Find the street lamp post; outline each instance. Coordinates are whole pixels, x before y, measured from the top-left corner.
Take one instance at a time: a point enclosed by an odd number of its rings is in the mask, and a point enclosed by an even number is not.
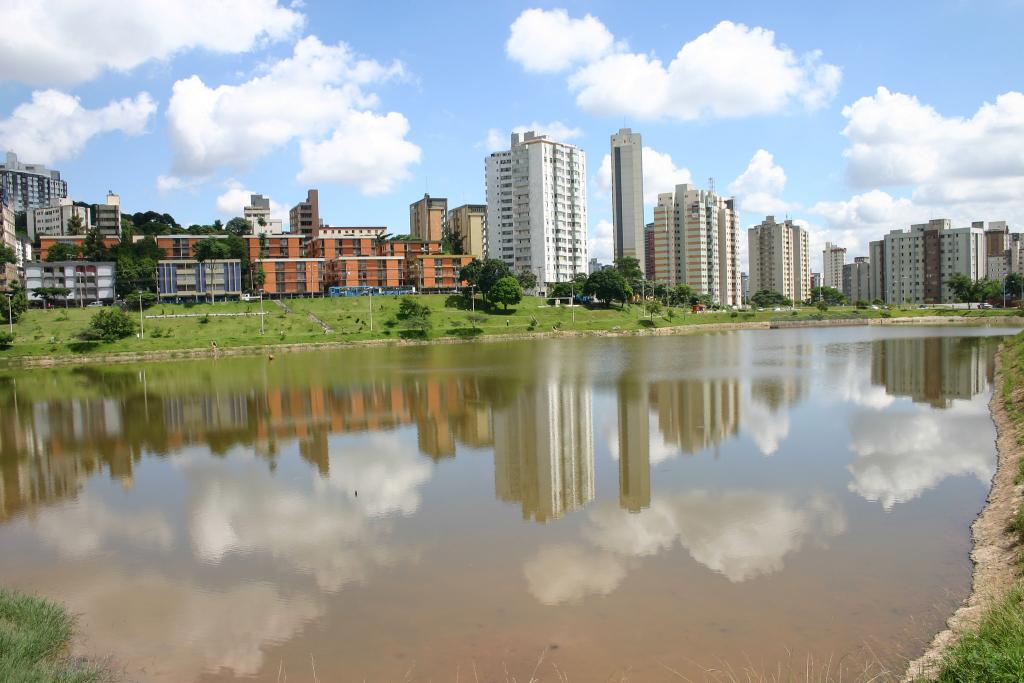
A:
[[[138,294],[139,294],[139,302],[140,324],[140,338],[144,340],[144,319],[143,315],[142,294],[141,289]]]
[[[264,322],[265,314],[264,316],[263,297],[263,291],[261,288],[260,293],[260,335],[263,336],[264,334]]]
[[[11,335],[13,335],[13,319],[12,294],[5,294],[8,301],[8,316],[10,331]]]
[[[373,330],[373,317],[372,298],[373,292],[372,287],[369,291],[369,330],[372,334]]]

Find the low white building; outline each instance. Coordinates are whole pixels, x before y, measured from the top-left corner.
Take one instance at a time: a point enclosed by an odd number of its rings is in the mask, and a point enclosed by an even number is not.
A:
[[[112,262],[95,262],[81,261],[47,262],[32,261],[26,263],[24,267],[25,284],[31,302],[43,300],[35,291],[42,288],[65,288],[69,291],[66,297],[56,297],[56,299],[77,305],[83,305],[96,301],[110,302],[115,298],[115,286],[116,264]]]
[[[26,225],[29,237],[34,241],[41,236],[67,236],[77,234],[84,234],[89,230],[91,223],[91,210],[87,207],[75,205],[71,199],[54,197],[47,206],[33,209],[26,212]],[[75,216],[80,223],[76,231],[69,224]]]
[[[251,225],[251,231],[253,235],[268,234],[278,235],[284,232],[282,219],[271,218],[270,199],[260,194],[251,194],[249,205],[243,207],[243,216]]]

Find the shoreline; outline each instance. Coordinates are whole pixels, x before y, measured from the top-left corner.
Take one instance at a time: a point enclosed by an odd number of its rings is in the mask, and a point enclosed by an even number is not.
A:
[[[400,347],[484,342],[490,343],[536,339],[592,337],[664,336],[755,329],[785,329],[831,327],[896,326],[1017,326],[1024,327],[1024,316],[997,316],[968,318],[947,316],[909,316],[905,317],[853,319],[849,318],[756,321],[688,324],[649,329],[611,330],[567,330],[485,335],[466,338],[449,336],[425,340],[393,339],[378,339],[236,346],[235,347],[170,349],[146,352],[120,352],[49,356],[28,356],[0,359],[0,371],[6,370],[79,365],[213,358],[310,351],[389,346]]]
[[[1019,541],[1009,529],[1024,490],[1024,484],[1015,483],[1024,451],[1020,444],[1021,430],[1008,415],[1003,393],[1005,379],[1003,373],[1005,345],[997,355],[994,383],[989,408],[996,431],[997,466],[985,505],[971,525],[973,544],[970,557],[974,565],[970,593],[959,608],[946,620],[946,628],[935,635],[922,655],[909,663],[902,681],[935,680],[947,652],[960,641],[964,634],[977,626],[986,612],[1017,584]]]

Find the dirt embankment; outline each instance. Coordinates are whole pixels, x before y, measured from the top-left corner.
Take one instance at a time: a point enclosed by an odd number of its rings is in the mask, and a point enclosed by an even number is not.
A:
[[[1009,527],[1024,494],[1024,485],[1015,483],[1024,451],[1020,439],[1022,430],[1008,415],[1003,394],[1002,357],[997,360],[995,385],[989,407],[997,430],[997,468],[986,505],[971,527],[974,543],[971,558],[974,563],[971,594],[965,602],[947,621],[947,628],[936,635],[923,655],[909,664],[904,681],[935,678],[943,657],[949,648],[957,643],[964,633],[977,625],[983,615],[991,605],[1006,595],[1018,579],[1018,539]]]

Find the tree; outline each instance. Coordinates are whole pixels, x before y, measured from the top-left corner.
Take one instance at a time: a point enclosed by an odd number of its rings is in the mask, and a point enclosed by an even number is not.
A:
[[[48,248],[46,262],[57,262],[74,260],[79,256],[79,248],[73,244],[58,242]]]
[[[844,305],[847,301],[846,297],[839,290],[832,287],[823,286],[811,289],[811,302],[822,301],[828,305]]]
[[[9,349],[13,345],[14,341],[14,335],[5,329],[0,332],[0,350],[4,350]]]
[[[788,306],[792,305],[792,301],[780,293],[767,290],[760,290],[751,297],[751,303],[758,308],[766,308],[782,306]]]
[[[471,286],[478,286],[480,274],[483,266],[483,262],[474,258],[471,262],[462,267],[459,274],[460,281],[464,281]]]
[[[49,306],[55,298],[67,298],[72,290],[66,287],[42,287],[40,288],[34,288],[32,291],[35,295],[43,299],[45,305]]]
[[[522,287],[516,277],[510,276],[505,276],[497,281],[489,290],[486,296],[493,304],[502,304],[505,311],[508,310],[508,306],[517,304],[521,301],[523,293]]]
[[[399,309],[396,317],[401,321],[403,329],[410,334],[422,337],[426,336],[432,327],[431,315],[433,311],[425,304],[421,304],[411,297],[403,297],[399,303]]]
[[[652,319],[656,316],[660,315],[663,309],[661,302],[657,299],[652,299],[645,304],[647,310]]]
[[[88,231],[82,245],[81,250],[82,255],[86,260],[93,261],[107,261],[110,257],[110,253],[104,243],[102,234],[98,228],[93,228]]]
[[[67,227],[67,231],[69,235],[80,235],[85,231],[83,218],[78,213],[74,213],[68,220]]]
[[[512,275],[511,271],[505,262],[497,259],[487,259],[482,263],[477,283],[480,290],[486,295],[493,286],[500,280],[505,277]]]
[[[1004,280],[1004,288],[1006,292],[1011,298],[1015,297],[1019,300],[1024,299],[1024,278],[1018,273],[1009,273]]]
[[[124,295],[125,306],[129,309],[137,311],[140,305],[140,299],[143,308],[148,308],[156,303],[158,298],[155,293],[147,291],[137,291]]]
[[[10,290],[4,295],[0,297],[0,319],[5,323],[17,322],[27,309],[29,304],[27,294],[23,285],[19,282],[15,282],[11,286]],[[8,294],[10,298],[8,302]]]
[[[614,259],[614,267],[634,290],[639,289],[640,284],[643,279],[643,273],[638,259],[630,255]]]
[[[14,248],[6,245],[0,244],[0,264],[4,263],[17,264],[17,254]]]
[[[208,238],[196,242],[193,248],[194,256],[197,261],[202,262],[209,260],[221,260],[230,258],[230,247],[226,240],[215,238]]]
[[[538,286],[538,280],[537,275],[527,269],[523,269],[514,276],[523,290],[534,289]]]
[[[691,306],[696,302],[696,297],[691,287],[685,284],[681,284],[674,287],[669,293],[670,302],[674,305]]]
[[[962,302],[968,303],[968,308],[973,303],[985,301],[1000,296],[1002,289],[1000,282],[986,279],[974,281],[968,276],[961,274],[954,274],[946,281],[946,285],[951,289],[956,299]]]
[[[110,307],[98,311],[91,319],[89,325],[79,336],[85,340],[100,340],[106,342],[112,342],[132,335],[135,331],[135,320],[121,309],[116,307]]]
[[[238,236],[251,232],[252,226],[250,222],[244,218],[240,217],[234,217],[227,222],[224,229],[230,234]]]
[[[614,301],[618,301],[623,305],[632,297],[633,291],[626,279],[618,269],[605,269],[592,273],[588,278],[585,294],[592,295],[603,301],[607,305]]]
[[[115,278],[115,290],[118,296],[124,297],[132,292],[140,290],[150,292],[156,292],[156,276],[157,264],[156,260],[147,257],[137,258],[128,253],[118,257]]]
[[[467,315],[467,319],[470,324],[473,331],[477,331],[481,324],[486,320],[486,316],[480,313],[472,312]]]

